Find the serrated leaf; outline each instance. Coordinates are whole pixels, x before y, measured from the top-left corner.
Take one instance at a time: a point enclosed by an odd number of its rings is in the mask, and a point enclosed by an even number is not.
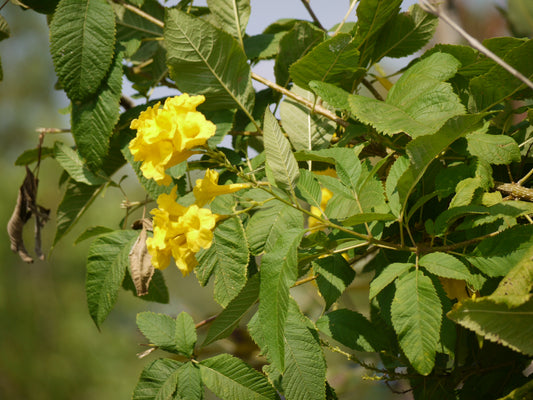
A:
[[[367,223],[375,221],[391,221],[395,220],[395,216],[391,214],[379,213],[364,213],[360,214],[356,214],[342,221],[343,226],[353,226]]]
[[[44,147],[32,149],[24,151],[21,155],[18,156],[14,164],[17,166],[21,166],[28,165],[39,160],[39,156],[41,160],[53,156],[54,152],[54,148]],[[0,68],[1,70],[1,65]]]
[[[218,396],[226,400],[240,400],[244,399],[257,400],[270,400],[279,399],[275,391],[264,376],[242,361],[228,354],[222,354],[202,361],[198,364],[200,369],[202,380],[206,386]]]
[[[398,336],[400,346],[415,370],[422,375],[428,375],[433,369],[435,362],[435,357],[440,335],[442,306],[436,291],[430,278],[424,275],[418,270],[406,274],[396,282],[396,292],[391,307],[391,314],[393,326]]]
[[[254,274],[248,281],[245,287],[239,293],[215,319],[210,326],[202,346],[206,346],[215,341],[226,337],[230,335],[238,324],[241,319],[258,299],[259,295],[259,274]]]
[[[398,185],[399,180],[409,167],[409,159],[404,156],[399,156],[390,169],[386,181],[385,188],[389,206],[391,211],[396,217],[400,216],[401,209],[407,193],[402,193],[402,187]]]
[[[533,355],[533,343],[531,340],[533,333],[533,298],[530,297],[528,301],[517,307],[510,307],[505,296],[497,297],[490,296],[473,299],[467,299],[455,305],[452,310],[447,315],[455,322],[473,331],[487,339],[528,355]]]
[[[331,139],[336,130],[336,124],[330,120],[313,112],[306,107],[292,99],[287,97],[282,102],[280,108],[280,113],[284,130],[287,134],[291,143],[296,150],[316,150],[329,147]],[[312,102],[316,100],[314,94],[295,85],[290,89],[293,93]]]
[[[438,18],[431,14],[424,12],[417,3],[410,7],[408,12],[399,14],[393,17],[387,24],[387,29],[383,29],[376,40],[372,59],[374,63],[386,56],[394,58],[405,57],[421,49],[434,35],[438,22]]]
[[[315,330],[310,328],[309,322],[302,314],[294,300],[290,299],[285,332],[285,370],[283,374],[282,385],[284,390],[284,394],[287,400],[323,400],[325,397],[325,391],[326,365],[321,345]]]
[[[310,81],[309,84],[310,89],[323,99],[332,107],[338,110],[349,110],[350,106],[348,101],[350,93],[338,87],[328,83],[317,81]]]
[[[135,388],[132,399],[135,400],[156,400],[169,399],[175,393],[178,380],[178,370],[184,363],[170,359],[159,359],[152,362],[145,367]]]
[[[203,398],[204,389],[201,377],[200,369],[192,362],[187,362],[179,367],[176,372],[178,381],[176,392],[178,396],[177,400],[202,400]]]
[[[529,251],[533,242],[533,225],[519,225],[506,230],[496,236],[485,239],[469,254],[465,256],[468,261],[485,274],[492,277],[497,276],[503,276],[510,272],[512,268],[516,266]]]
[[[194,269],[200,283],[204,286],[212,274],[215,274],[215,280],[214,297],[216,301],[224,307],[238,294],[245,285],[247,280],[247,269],[249,258],[248,247],[243,227],[241,222],[237,217],[233,217],[226,220],[219,224],[215,230],[212,244],[209,249],[201,251],[197,257],[199,265]]]
[[[345,346],[357,351],[378,352],[387,346],[383,341],[384,336],[375,334],[378,328],[360,313],[346,309],[340,309],[329,312],[323,316],[315,323],[319,331],[331,337]]]
[[[523,256],[505,277],[500,282],[497,288],[491,296],[508,296],[527,298],[533,287],[533,246],[529,250],[524,252]]]
[[[176,320],[167,315],[153,312],[142,312],[137,315],[136,322],[139,329],[148,340],[150,340],[150,343],[166,351],[174,353],[178,352],[176,345]]]
[[[167,9],[165,21],[165,31],[164,36],[167,49],[167,60],[171,77],[181,91],[193,94],[202,94],[206,96],[206,102],[204,106],[213,109],[226,109],[239,108],[251,115],[254,105],[254,92],[251,82],[251,71],[243,50],[235,39],[225,32],[219,30],[203,20],[191,16],[176,9]],[[231,59],[231,63],[226,62]]]
[[[266,161],[271,170],[278,185],[281,189],[293,191],[299,176],[299,171],[297,163],[291,150],[291,147],[287,139],[283,134],[277,120],[268,108],[265,113],[264,120],[263,137],[266,156]]]
[[[320,208],[321,204],[321,190],[320,186],[313,173],[309,171],[304,169],[300,169],[300,177],[297,184],[297,195],[302,198],[310,205],[315,207]]]
[[[110,147],[110,140],[113,129],[119,118],[119,108],[122,86],[122,55],[118,53],[115,57],[108,75],[96,92],[94,97],[82,102],[73,102],[72,107],[72,132],[79,154],[85,161],[90,169],[94,172],[103,166],[105,159]]]
[[[399,277],[413,267],[415,266],[411,263],[392,263],[386,267],[376,276],[374,278],[370,284],[369,295],[369,299],[373,298],[378,294],[387,286],[392,283],[395,279]]]
[[[133,243],[138,236],[138,232],[130,230],[121,230],[102,235],[94,240],[91,244],[89,248],[87,259],[86,293],[88,306],[91,317],[99,328],[115,304],[117,297],[128,263],[128,254]]]
[[[504,135],[493,135],[481,133],[473,133],[466,136],[468,144],[468,152],[472,155],[491,164],[501,165],[504,164],[509,164],[513,162],[520,162],[521,158],[520,148],[516,142],[512,137]]]
[[[309,82],[313,80],[335,84],[346,90],[352,90],[353,83],[357,74],[365,71],[361,68],[358,68],[359,54],[356,43],[352,39],[350,34],[339,33],[333,37],[326,40],[315,47],[308,53],[290,66],[289,71],[294,83],[305,90],[310,90]]]
[[[275,200],[270,202],[264,207],[255,212],[249,221],[246,228],[246,235],[248,239],[251,253],[254,255],[259,255],[264,251],[268,252],[272,250],[279,236],[286,231],[295,228],[303,228],[303,216],[301,212],[292,207]]]
[[[289,70],[290,65],[302,58],[308,52],[315,46],[322,42],[325,37],[325,33],[320,29],[308,22],[304,21],[300,21],[295,24],[288,33],[283,36],[279,43],[279,50],[274,69],[277,84],[286,87],[290,81]]]
[[[411,66],[394,85],[389,92],[385,102],[358,95],[350,95],[349,100],[350,108],[356,118],[362,122],[372,126],[384,134],[391,135],[404,132],[414,138],[435,133],[451,118],[465,113],[465,109],[459,98],[454,92],[451,85],[445,81],[454,76],[460,65],[458,61],[450,55],[445,53],[436,53]]]
[[[302,229],[292,229],[281,233],[272,251],[263,255],[260,272],[261,276],[259,308],[258,312],[266,348],[261,350],[266,351],[267,356],[280,372],[284,370],[285,348],[284,334],[289,302],[289,289],[296,280],[298,264],[297,259],[297,249],[304,232]]]
[[[65,193],[61,202],[58,207],[57,214],[56,232],[54,239],[54,246],[61,238],[68,233],[81,217],[103,189],[104,185],[98,187],[96,186],[91,186],[76,182],[73,180],[69,179]]]
[[[193,318],[185,312],[181,312],[176,318],[175,325],[175,346],[178,351],[188,357],[192,357],[197,340],[196,330]]]
[[[50,26],[50,49],[59,81],[71,100],[83,100],[95,94],[99,88],[110,68],[113,56],[115,37],[115,19],[113,9],[106,0],[61,0],[58,5]]]
[[[248,59],[256,61],[273,58],[279,53],[279,42],[286,32],[280,32],[276,34],[262,34],[244,37],[244,48]]]
[[[500,103],[514,94],[526,86],[522,81],[515,77],[498,65],[494,65],[488,72],[471,80],[470,87],[478,110],[487,110]],[[530,79],[533,79],[533,63],[529,62],[533,49],[533,39],[531,39],[512,49],[502,56],[504,61]],[[529,97],[532,97],[530,92]]]
[[[430,253],[423,256],[419,259],[419,265],[425,268],[433,274],[441,277],[472,282],[472,276],[466,265],[458,259],[452,255],[440,252],[433,252],[435,253]]]
[[[138,296],[137,291],[134,284],[130,273],[128,268],[128,270],[122,285],[125,290],[131,291],[134,296],[144,301],[151,301],[165,304],[169,304],[169,294],[168,289],[165,283],[164,277],[161,270],[155,270],[150,283],[147,294],[142,296]]]
[[[250,14],[251,13],[250,0],[207,0],[207,4],[209,9],[223,29],[242,42]]]
[[[355,34],[355,38],[360,45],[381,29],[390,18],[397,14],[400,9],[401,0],[361,0],[357,8],[357,22]]]
[[[114,229],[103,226],[92,226],[94,227],[87,228],[74,242],[75,245],[83,241],[93,237],[112,232],[114,231]]]
[[[60,142],[56,142],[54,146],[54,157],[60,165],[69,175],[75,181],[89,185],[100,185],[106,182],[107,180],[92,173],[83,162],[78,153],[70,147]]]
[[[344,258],[339,254],[337,254],[332,256],[315,260],[312,264],[314,270],[318,275],[316,280],[320,293],[325,301],[325,310],[329,309],[334,302],[338,299],[347,287],[348,287],[355,277],[355,272]]]

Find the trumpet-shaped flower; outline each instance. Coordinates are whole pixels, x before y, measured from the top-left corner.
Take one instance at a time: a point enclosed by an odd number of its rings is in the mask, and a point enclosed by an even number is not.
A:
[[[219,174],[214,170],[207,169],[204,178],[196,180],[196,185],[193,189],[193,192],[196,199],[196,204],[201,207],[212,201],[215,197],[219,195],[232,193],[251,186],[251,184],[245,183],[240,183],[225,185],[218,185]]]
[[[333,193],[327,188],[321,188],[321,199],[320,208],[313,206],[310,207],[310,212],[318,217],[322,217],[323,212],[326,208],[328,201],[333,197]],[[337,175],[334,169],[329,168],[322,171],[315,171],[316,174],[329,176],[334,177],[338,176]],[[308,221],[309,228],[313,228],[317,227],[320,223],[318,219],[310,217]]]
[[[210,248],[213,238],[213,232],[218,216],[207,209],[199,208],[196,204],[186,208],[176,202],[176,193],[177,187],[174,187],[170,194],[161,194],[157,200],[158,208],[153,210],[153,237],[147,239],[147,248],[152,257],[152,265],[158,269],[165,269],[169,264],[172,256],[184,276],[188,275],[198,263],[194,255],[202,248]]]
[[[142,161],[141,170],[145,177],[154,179],[157,183],[167,185],[171,183],[171,178],[166,174],[165,170],[186,160],[195,152],[190,149],[201,146],[216,132],[216,126],[211,122],[206,120],[205,116],[196,110],[197,106],[205,101],[204,96],[190,96],[186,93],[182,95],[167,99],[161,109],[160,103],[141,112],[138,118],[132,121],[130,127],[137,130],[137,136],[128,144],[135,161]]]

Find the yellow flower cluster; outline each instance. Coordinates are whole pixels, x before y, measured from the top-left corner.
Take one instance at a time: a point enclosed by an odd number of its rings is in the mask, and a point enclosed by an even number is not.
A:
[[[186,93],[178,96],[167,99],[161,109],[159,103],[141,112],[138,118],[132,121],[130,127],[137,130],[137,135],[130,143],[129,148],[135,161],[142,161],[141,171],[146,178],[152,178],[159,184],[167,185],[171,183],[171,177],[165,173],[166,169],[187,160],[195,152],[190,149],[204,145],[207,140],[215,134],[216,126],[201,113],[196,111],[196,107],[205,101],[205,96],[190,96]]]
[[[211,246],[215,225],[219,216],[212,213],[209,209],[201,208],[195,204],[188,207],[184,207],[176,202],[177,194],[177,187],[174,187],[170,194],[162,194],[157,198],[158,208],[153,210],[153,237],[147,239],[147,248],[152,257],[152,265],[158,269],[165,269],[169,264],[172,256],[181,272],[185,276],[189,274],[197,264],[195,254],[202,248],[206,249]]]
[[[161,194],[157,200],[158,208],[151,211],[153,218],[153,236],[146,241],[148,251],[152,258],[152,265],[158,269],[165,269],[169,265],[172,257],[184,276],[188,275],[198,264],[195,254],[202,249],[208,249],[212,243],[215,226],[220,216],[203,207],[219,195],[236,192],[251,185],[249,184],[218,185],[218,172],[207,169],[204,179],[198,179],[193,190],[196,200],[192,206],[185,207],[177,203],[177,187],[173,188],[169,194]],[[166,169],[185,160],[195,152],[190,149],[203,145],[215,132],[216,128],[212,122],[206,120],[204,115],[196,111],[196,107],[206,99],[202,96],[191,96],[185,94],[166,100],[162,109],[159,103],[143,112],[131,124],[131,129],[137,129],[137,136],[130,143],[129,148],[136,161],[142,161],[141,169],[145,178],[152,178],[160,184],[171,184],[171,178],[165,173]]]

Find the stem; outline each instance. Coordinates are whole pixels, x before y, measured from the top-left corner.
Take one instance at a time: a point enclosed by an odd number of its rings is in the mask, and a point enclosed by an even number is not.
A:
[[[377,91],[369,81],[365,79],[363,79],[362,82],[364,86],[368,89],[377,100],[384,101],[383,97]]]
[[[136,7],[121,0],[112,0],[115,2],[121,5],[128,10],[140,16],[145,19],[162,28],[164,28],[164,23],[160,20],[147,13]]]
[[[340,118],[334,113],[319,105],[317,105],[298,95],[297,95],[283,87],[260,76],[253,72],[252,73],[252,79],[253,79],[291,98],[304,105],[314,112],[323,116],[331,120],[344,127],[348,127],[350,124],[344,120]]]
[[[218,314],[207,318],[200,322],[195,325],[195,328],[198,329],[203,326],[208,324],[214,321],[218,316]]]
[[[318,19],[316,15],[312,9],[309,3],[309,0],[301,0],[302,3],[306,9],[317,26],[324,31],[326,31],[326,30],[323,26]]]
[[[312,281],[316,279],[319,276],[317,275],[313,275],[306,278],[304,278],[296,282],[292,285],[292,287],[296,287]]]
[[[494,61],[512,75],[533,89],[533,82],[521,73],[507,63],[498,56],[484,46],[476,39],[470,35],[452,20],[448,15],[441,11],[433,4],[428,0],[420,0],[420,7],[426,11],[433,14],[445,21],[449,25],[458,33],[466,39],[470,45],[486,56]]]
[[[349,16],[355,7],[357,0],[352,0],[351,3],[351,4],[348,10],[340,24],[338,26],[333,34],[333,36],[335,36],[339,33],[346,21]]]

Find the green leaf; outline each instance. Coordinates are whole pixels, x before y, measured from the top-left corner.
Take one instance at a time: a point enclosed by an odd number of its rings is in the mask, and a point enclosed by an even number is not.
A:
[[[53,14],[60,0],[16,0],[19,2],[32,9],[37,12],[45,14]]]
[[[516,142],[512,137],[504,135],[495,135],[480,133],[473,133],[466,136],[468,143],[468,152],[472,155],[491,164],[501,165],[504,164],[509,164],[513,162],[520,162],[521,158],[520,148]]]
[[[519,352],[529,355],[533,355],[533,343],[531,339],[533,332],[533,298],[530,297],[528,301],[517,307],[510,307],[507,303],[506,296],[498,297],[489,296],[475,299],[468,299],[456,304],[453,308],[447,315],[455,322],[473,331],[491,341],[501,344]]]
[[[297,184],[297,194],[302,198],[310,205],[315,207],[320,208],[321,204],[321,189],[319,184],[313,173],[308,170],[304,169],[300,169],[300,177]]]
[[[16,166],[21,166],[28,165],[39,160],[39,156],[41,160],[49,157],[54,155],[54,148],[46,147],[40,147],[42,148],[37,148],[24,151],[16,160],[15,163]]]
[[[340,343],[356,351],[377,352],[386,348],[384,341],[384,336],[376,334],[379,329],[360,313],[346,309],[339,309],[330,312],[320,317],[316,324],[319,331],[331,337]]]
[[[124,289],[129,291],[136,297],[142,300],[147,301],[151,301],[160,303],[165,304],[169,304],[169,294],[167,286],[166,286],[163,274],[160,270],[155,270],[149,285],[148,292],[146,295],[138,296],[136,288],[131,277],[131,274],[128,268],[125,278],[122,284]]]
[[[459,280],[464,280],[471,283],[473,278],[469,270],[465,264],[452,255],[440,252],[433,252],[435,253],[430,253],[423,256],[419,259],[419,265],[423,267],[433,274],[441,277]]]
[[[279,43],[279,51],[274,68],[275,75],[277,84],[286,87],[290,81],[289,68],[292,64],[300,59],[315,46],[322,42],[325,38],[325,33],[320,29],[308,22],[303,21],[296,23],[288,33],[283,36]]]
[[[398,336],[400,346],[415,370],[422,375],[428,375],[433,369],[435,362],[435,356],[439,341],[442,315],[442,306],[436,291],[430,278],[415,270],[401,277],[396,283],[396,292],[391,307],[391,314],[393,326]]]
[[[533,241],[533,225],[520,225],[508,229],[495,236],[484,239],[469,255],[465,256],[466,259],[482,272],[487,275],[492,277],[497,276],[504,276],[523,259],[524,255],[529,252]]]
[[[297,254],[297,249],[304,232],[302,229],[292,229],[284,232],[279,236],[272,251],[263,255],[261,266],[260,302],[258,312],[266,348],[262,349],[278,370],[284,371],[285,347],[284,335],[289,303],[289,288],[296,282],[298,265]]]
[[[302,314],[294,300],[290,299],[285,331],[285,370],[283,374],[282,383],[285,397],[289,400],[323,400],[325,397],[325,391],[326,365],[320,341],[315,330],[310,328],[310,323]]]
[[[83,241],[93,237],[95,236],[99,236],[103,234],[109,233],[114,231],[114,229],[103,226],[92,226],[94,227],[87,228],[74,242],[75,245]]]
[[[214,299],[225,308],[233,298],[237,296],[246,283],[247,279],[247,268],[249,260],[248,246],[241,221],[236,217],[226,219],[226,220],[219,224],[215,230],[212,244],[210,248],[199,253],[197,257],[199,264],[194,270],[202,286],[206,284],[211,274],[215,273]]]
[[[373,298],[396,279],[416,265],[409,263],[392,263],[386,267],[374,278],[370,284],[369,295],[369,299]]]
[[[179,367],[177,371],[177,381],[178,379],[177,390],[178,400],[202,400],[203,398],[204,389],[201,377],[200,369],[192,362],[187,362]]]
[[[349,99],[350,93],[338,87],[328,83],[317,81],[310,81],[309,84],[310,89],[327,102],[331,106],[338,110],[349,110],[350,107],[348,99]]]
[[[295,150],[316,150],[329,147],[331,139],[336,130],[336,124],[330,120],[313,112],[298,102],[288,97],[282,101],[280,108],[281,119],[283,122],[283,127],[288,136],[291,143]],[[293,86],[290,91],[307,100],[312,102],[316,100],[314,94],[297,86]]]
[[[269,252],[274,249],[274,246],[279,236],[284,232],[291,229],[303,228],[303,217],[302,213],[293,207],[276,200],[270,202],[264,207],[254,213],[248,223],[246,229],[246,235],[248,239],[252,255],[259,255],[264,251]]]
[[[339,33],[335,36],[326,40],[315,47],[308,53],[290,66],[289,72],[295,84],[306,90],[310,90],[309,82],[313,80],[335,84],[346,90],[352,90],[353,82],[358,74],[365,70],[358,67],[359,57],[359,51],[350,34]]]
[[[206,107],[214,109],[239,108],[251,115],[254,105],[254,92],[251,82],[251,72],[244,51],[233,37],[227,33],[219,30],[208,23],[177,10],[167,8],[164,36],[167,50],[167,60],[171,77],[181,91],[193,94],[202,94],[206,96]],[[231,63],[226,62],[231,59]]]
[[[178,352],[188,357],[192,357],[197,340],[196,330],[193,318],[185,312],[181,312],[176,318],[175,325],[175,346]]]
[[[360,47],[361,47],[364,41],[368,41],[368,39],[382,28],[386,24],[388,20],[399,12],[402,1],[400,0],[361,0],[357,8],[357,24],[355,34],[355,38]],[[369,47],[369,44],[365,42],[365,47]]]
[[[125,272],[129,263],[128,255],[133,244],[140,232],[130,230],[123,230],[109,233],[100,236],[93,241],[89,248],[87,260],[86,293],[89,312],[98,329],[113,307],[116,301],[119,289],[124,278]]]
[[[168,399],[174,395],[178,381],[178,370],[184,363],[170,359],[159,359],[152,362],[145,367],[135,388],[132,400],[153,400]]]
[[[390,221],[395,220],[395,216],[391,214],[379,213],[364,213],[360,214],[356,214],[342,221],[343,226],[353,226],[357,225],[371,222],[376,221]]]
[[[250,0],[207,0],[207,4],[210,10],[222,28],[238,40],[242,42],[250,14],[251,10],[250,4]]]
[[[451,118],[466,113],[459,97],[454,93],[451,84],[444,82],[454,76],[461,64],[453,57],[445,53],[436,53],[418,62],[407,70],[389,92],[385,102],[358,95],[350,95],[349,100],[350,108],[357,119],[364,123],[372,126],[384,134],[391,135],[404,132],[414,138],[435,133]]]
[[[58,79],[70,99],[80,101],[96,94],[110,68],[113,57],[115,38],[115,19],[112,7],[106,0],[61,0],[58,5],[50,26],[50,49]]]
[[[110,146],[110,139],[113,129],[119,118],[119,108],[122,86],[122,55],[120,54],[115,57],[108,76],[96,93],[95,96],[82,102],[73,102],[72,107],[72,133],[74,137],[79,154],[86,162],[88,167],[94,172],[103,166],[107,154]]]
[[[318,275],[316,280],[320,293],[325,301],[325,310],[329,309],[334,302],[338,299],[347,287],[348,287],[355,277],[355,272],[350,265],[340,254],[337,254],[332,256],[315,260],[312,264],[314,270]]]
[[[89,185],[101,185],[107,181],[105,178],[94,175],[83,162],[78,153],[70,147],[60,142],[55,142],[54,149],[54,157],[60,165],[75,181]]]
[[[491,296],[497,297],[500,296],[507,296],[515,298],[528,298],[532,288],[533,288],[533,246],[529,250],[524,252],[523,256],[511,270],[500,282],[497,288]]]
[[[276,392],[264,376],[242,361],[228,354],[222,354],[200,362],[199,366],[203,383],[216,395],[226,400],[240,400],[244,399],[257,400],[271,400],[278,399]]]
[[[244,47],[247,57],[251,60],[256,61],[275,58],[279,51],[279,44],[281,39],[285,34],[287,32],[282,32],[275,34],[262,34],[244,37]]]
[[[399,217],[407,193],[402,193],[402,187],[398,183],[402,176],[409,167],[410,163],[408,158],[404,156],[399,156],[390,169],[386,181],[385,188],[389,206],[392,213],[397,217]]]
[[[277,184],[281,189],[293,191],[299,176],[299,171],[297,163],[292,152],[289,142],[282,132],[277,120],[268,108],[265,113],[263,135],[266,157],[266,161],[273,173]]]
[[[178,352],[176,345],[176,332],[177,330],[176,321],[168,315],[150,312],[142,312],[137,315],[136,322],[139,329],[148,340],[150,340],[150,343],[166,351],[174,353]]]
[[[376,40],[372,58],[374,63],[386,56],[394,58],[404,57],[412,54],[421,49],[434,35],[438,22],[438,17],[423,11],[417,3],[410,7],[408,12],[399,14],[393,17],[387,24],[387,29],[383,29]]]
[[[82,183],[78,183],[71,179],[69,179],[65,193],[63,198],[57,209],[57,214],[56,231],[54,239],[54,246],[58,243],[60,239],[70,231],[104,188],[104,185],[98,187],[86,185]]]
[[[213,342],[226,337],[232,333],[242,318],[257,300],[259,296],[259,274],[254,274],[248,281],[245,287],[239,293],[217,317],[211,324],[208,331],[202,346],[206,346]]]
[[[471,114],[453,118],[447,121],[441,129],[435,134],[419,137],[408,143],[406,147],[407,153],[411,161],[411,165],[400,178],[398,182],[398,191],[402,200],[402,212],[405,212],[408,198],[434,159],[451,145],[454,141],[467,134],[479,128],[479,123],[484,114]]]
[[[499,65],[495,65],[486,74],[473,78],[470,83],[470,87],[478,110],[487,110],[507,99],[526,86],[517,78],[513,76]],[[531,39],[514,48],[502,57],[504,61],[530,79],[533,79],[533,63],[529,62],[533,49],[533,39]],[[531,97],[531,92],[528,96]]]

